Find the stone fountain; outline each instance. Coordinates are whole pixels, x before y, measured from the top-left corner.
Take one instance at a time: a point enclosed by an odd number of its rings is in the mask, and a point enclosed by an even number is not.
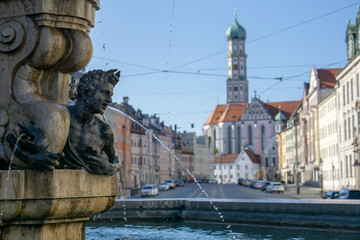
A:
[[[114,70],[105,72],[100,70],[87,73],[78,88],[78,101],[72,106],[68,106],[70,74],[84,68],[90,61],[93,53],[92,42],[88,35],[94,24],[95,11],[99,8],[99,0],[0,0],[0,170],[0,201],[1,239],[47,239],[85,239],[85,224],[91,217],[112,207],[119,192],[119,179],[117,173],[121,164],[113,146],[113,134],[109,126],[96,116],[103,112],[111,100],[112,90],[121,75]]]

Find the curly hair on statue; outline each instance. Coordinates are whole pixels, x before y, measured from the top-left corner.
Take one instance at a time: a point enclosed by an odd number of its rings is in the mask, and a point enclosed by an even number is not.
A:
[[[107,71],[100,70],[96,70],[90,71],[84,74],[80,79],[77,88],[77,100],[82,99],[86,99],[90,96],[94,94],[96,89],[102,82],[107,81],[113,85],[115,88],[115,86],[118,82],[120,77],[120,71],[116,72],[118,70],[116,69],[112,69]]]

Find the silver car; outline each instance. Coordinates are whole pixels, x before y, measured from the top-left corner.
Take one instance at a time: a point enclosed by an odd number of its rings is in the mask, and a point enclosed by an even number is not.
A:
[[[148,185],[144,185],[141,190],[141,195],[142,197],[149,196],[154,196],[158,195],[159,191],[155,184],[150,184]]]
[[[161,182],[159,185],[159,189],[160,191],[169,190],[169,184],[165,182]]]
[[[283,193],[284,191],[284,186],[279,182],[271,182],[267,187],[266,192],[270,192],[270,193],[274,192]]]

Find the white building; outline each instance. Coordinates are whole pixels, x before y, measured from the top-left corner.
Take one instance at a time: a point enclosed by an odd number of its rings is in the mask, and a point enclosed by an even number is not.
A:
[[[323,126],[319,124],[320,113],[319,112],[319,104],[330,95],[334,92],[334,88],[336,81],[335,77],[341,69],[340,68],[318,69],[314,66],[311,67],[310,78],[309,85],[305,86],[308,89],[304,89],[304,95],[301,108],[299,111],[301,137],[300,141],[304,154],[302,159],[300,159],[300,164],[304,169],[301,178],[303,184],[313,186],[321,187],[322,177],[322,161],[320,152],[321,148],[320,143],[320,130]]]
[[[215,156],[214,173],[214,177],[218,183],[237,184],[239,178],[241,178],[253,180],[259,177],[260,171],[260,163],[261,165],[260,155],[254,154],[253,150],[246,149],[242,149],[239,154],[224,154]]]
[[[326,98],[318,105],[319,119],[319,140],[321,165],[322,181],[323,186],[323,190],[331,190],[340,189],[339,180],[338,150],[337,118],[336,92],[334,92]]]

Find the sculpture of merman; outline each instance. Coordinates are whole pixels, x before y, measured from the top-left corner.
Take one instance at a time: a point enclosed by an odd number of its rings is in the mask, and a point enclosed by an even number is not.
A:
[[[66,145],[64,149],[65,156],[61,161],[61,168],[74,168],[83,167],[92,173],[99,174],[108,174],[112,175],[118,171],[120,167],[120,163],[119,158],[116,154],[114,143],[114,134],[110,126],[99,118],[96,114],[103,114],[108,105],[112,102],[113,88],[119,80],[120,72],[115,73],[116,70],[103,71],[101,70],[94,70],[85,74],[80,78],[77,90],[77,97],[76,104],[68,107],[70,115],[70,128]]]

